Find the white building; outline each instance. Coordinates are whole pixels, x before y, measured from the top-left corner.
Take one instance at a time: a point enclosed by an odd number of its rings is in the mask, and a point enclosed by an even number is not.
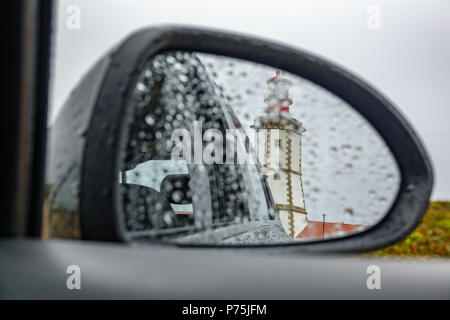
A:
[[[257,141],[257,146],[263,146],[263,163],[264,172],[278,210],[281,223],[290,237],[295,238],[308,224],[302,183],[301,164],[301,137],[304,130],[302,124],[289,114],[289,107],[292,103],[289,93],[290,82],[280,76],[280,70],[275,76],[267,80],[269,92],[264,101],[268,104],[268,111],[267,115],[257,118],[252,128],[257,131],[256,138],[264,141]]]

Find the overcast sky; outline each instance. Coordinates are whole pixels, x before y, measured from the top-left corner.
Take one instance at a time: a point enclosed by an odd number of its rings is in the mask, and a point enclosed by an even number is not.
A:
[[[436,180],[433,195],[433,199],[450,199],[450,40],[450,0],[395,1],[333,0],[326,1],[318,0],[303,1],[297,0],[228,0],[224,1],[200,0],[167,0],[159,1],[137,0],[57,0],[56,34],[53,53],[52,85],[50,103],[50,121],[54,120],[62,105],[79,79],[101,55],[131,32],[146,26],[166,24],[181,24],[215,28],[244,33],[277,41],[315,53],[339,64],[365,79],[392,100],[415,127],[430,153],[434,164]],[[66,11],[72,4],[80,8],[80,29],[68,29],[66,20],[72,15]],[[369,16],[367,8],[375,4],[380,10],[380,29],[369,29],[367,23]]]

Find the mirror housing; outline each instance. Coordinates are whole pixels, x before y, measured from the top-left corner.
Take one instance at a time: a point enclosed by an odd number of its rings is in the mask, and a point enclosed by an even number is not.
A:
[[[417,226],[427,208],[433,182],[432,167],[424,147],[412,128],[391,102],[355,75],[332,63],[309,53],[271,42],[250,37],[209,30],[180,27],[162,27],[144,29],[133,33],[100,60],[82,80],[64,108],[52,132],[55,139],[52,155],[60,160],[54,160],[52,165],[58,167],[57,163],[62,163],[63,168],[56,169],[54,195],[63,188],[75,187],[79,193],[79,203],[75,203],[72,209],[79,213],[81,237],[88,240],[128,241],[123,220],[123,210],[120,200],[120,193],[117,182],[121,164],[124,160],[128,134],[126,122],[131,118],[131,109],[127,104],[140,74],[148,60],[162,52],[176,50],[193,51],[221,55],[255,62],[282,69],[318,84],[347,102],[373,126],[384,140],[398,163],[401,175],[400,190],[389,212],[378,224],[360,233],[343,238],[306,243],[297,243],[269,246],[255,246],[278,250],[317,252],[362,252],[387,246],[403,238]],[[76,149],[69,154],[65,153],[61,143],[62,138]],[[63,185],[69,175],[74,176],[75,184]]]

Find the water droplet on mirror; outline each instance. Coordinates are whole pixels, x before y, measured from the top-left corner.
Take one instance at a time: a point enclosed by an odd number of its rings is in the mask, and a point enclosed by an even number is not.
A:
[[[145,121],[148,125],[153,126],[155,124],[155,120],[154,119],[151,115],[148,115],[145,117]]]

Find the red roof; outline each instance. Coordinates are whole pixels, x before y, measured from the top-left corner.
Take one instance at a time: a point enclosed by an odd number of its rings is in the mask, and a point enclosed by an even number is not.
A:
[[[369,226],[352,224],[336,223],[325,222],[325,223],[318,221],[308,221],[308,225],[301,231],[297,238],[322,238],[328,235],[328,236],[335,235],[342,232],[346,234],[349,233],[354,233],[360,230],[357,229],[364,229]]]

